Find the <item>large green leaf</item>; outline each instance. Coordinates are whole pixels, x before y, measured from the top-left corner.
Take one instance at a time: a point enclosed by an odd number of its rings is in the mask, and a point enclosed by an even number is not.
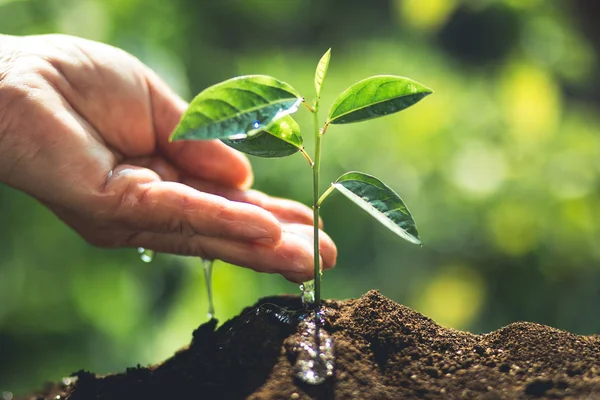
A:
[[[223,139],[222,141],[231,147],[250,155],[269,158],[288,156],[295,153],[301,149],[303,141],[300,131],[300,127],[292,117],[288,115],[271,124],[267,129],[245,139],[237,139],[231,140]]]
[[[378,179],[372,176],[359,172],[348,172],[340,177],[332,184],[335,188],[360,207],[366,211],[393,232],[408,241],[417,244],[421,244],[415,222],[411,214],[401,198],[393,190]]]
[[[296,112],[302,100],[297,91],[288,84],[269,76],[259,75],[252,75],[234,78],[217,84],[206,89],[195,97],[172,134],[170,140],[194,139],[198,140],[243,138],[259,132],[267,127],[274,121],[284,116]]]
[[[331,54],[331,47],[322,57],[319,62],[316,69],[315,74],[314,81],[316,92],[317,98],[320,98],[322,86],[327,72],[330,60]]]
[[[340,94],[330,109],[329,113],[328,122],[334,124],[340,124],[356,122],[388,115],[402,110],[416,103],[434,91],[408,78],[388,75],[383,76],[374,76],[358,82]]]

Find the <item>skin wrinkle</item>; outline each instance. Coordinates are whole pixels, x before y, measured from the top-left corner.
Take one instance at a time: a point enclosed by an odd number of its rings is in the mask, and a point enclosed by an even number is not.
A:
[[[182,211],[183,219],[179,221],[175,221],[178,227],[179,231],[186,237],[190,238],[196,236],[202,235],[202,233],[197,230],[195,225],[191,223],[191,213],[202,212],[195,208],[190,207],[190,202],[186,199],[181,201],[183,202]],[[219,232],[213,235],[216,237],[225,236],[223,232]]]
[[[14,98],[11,104],[13,111],[15,108],[22,111],[18,115],[22,116],[21,120],[31,122],[30,120],[24,117],[27,110],[37,110],[41,115],[56,121],[60,124],[64,125],[67,121],[60,118],[57,119],[58,114],[49,114],[49,109],[38,105],[43,104],[48,100],[43,95],[46,91],[48,86],[54,88],[50,82],[44,75],[51,74],[52,69],[42,65],[35,68],[38,73],[33,75],[27,74],[17,76],[12,82],[12,87],[16,88]],[[24,160],[34,160],[37,156],[57,142],[52,136],[44,132],[44,140],[35,140],[30,142],[25,146],[19,144],[9,147],[18,148],[24,148],[29,150],[22,155],[16,157],[12,154],[11,158],[15,159],[6,175],[8,179],[18,167],[23,164]],[[38,58],[31,60],[29,59],[34,57],[28,55],[20,57],[19,65],[28,64],[33,64],[37,65]],[[59,100],[68,110],[70,106],[63,97],[59,95]],[[80,119],[78,122],[81,124],[86,122]],[[96,135],[96,139],[101,142],[101,138]],[[40,96],[36,95],[40,92]]]
[[[69,112],[62,116],[54,115],[58,123],[65,126],[72,124],[76,124],[87,134],[80,138],[86,140],[82,145],[90,151],[102,146],[107,147],[103,140],[83,118],[73,110],[70,105],[63,96],[59,93],[59,99],[64,107]],[[85,182],[95,175],[82,173],[78,177],[73,175],[73,179],[76,179],[72,186],[79,188],[85,188],[93,194],[94,189],[97,185],[95,183],[91,185]],[[111,159],[105,160],[107,165],[98,165],[97,168],[102,169],[109,166],[113,168],[118,164],[120,155],[113,151],[103,152],[102,157],[96,159],[105,159],[107,155]],[[83,171],[85,165],[81,166],[72,164],[63,164],[58,167],[60,174],[68,173],[69,169],[75,169]],[[53,136],[48,132],[45,133],[48,141],[44,146],[46,150],[54,146],[62,146],[62,141],[58,139],[52,140]],[[101,180],[101,185],[105,182]]]
[[[181,204],[182,215],[184,216],[183,220],[178,223],[181,233],[186,232],[186,237],[193,237],[197,235],[201,235],[201,233],[197,231],[196,227],[190,222],[191,218],[190,214],[200,212],[202,212],[197,209],[196,202],[186,197],[180,200]]]
[[[2,143],[6,142],[9,131],[17,131],[17,124],[13,122],[15,118],[9,118],[9,103],[13,103],[11,108],[14,112],[14,99],[12,99],[11,92],[19,91],[19,88],[12,85],[7,84],[8,78],[9,78],[8,71],[10,68],[11,62],[16,56],[16,54],[3,52],[0,51],[0,95],[1,93],[0,100],[5,99],[5,102],[0,102],[0,150],[4,148],[10,149],[14,146],[6,146]],[[0,177],[2,181],[7,181],[12,172],[14,165],[11,167],[9,166],[8,171],[4,172],[0,169]],[[4,159],[8,159],[1,151],[0,156]],[[0,39],[5,39],[4,35],[0,35]],[[24,157],[21,154],[18,158]],[[23,112],[20,113],[22,116]]]
[[[24,118],[26,107],[21,104],[29,100],[30,96],[28,91],[24,90],[24,85],[11,85],[10,88],[12,88],[13,96],[6,96],[12,98],[11,106],[6,106],[6,111],[10,108],[12,112],[18,109],[17,118],[9,119],[9,126],[5,132],[5,135],[0,139],[4,138],[4,141],[10,141],[6,148],[11,150],[11,154],[5,159],[13,161],[8,166],[5,172],[2,180],[11,185],[18,186],[11,178],[15,173],[16,169],[21,165],[23,160],[30,160],[34,158],[29,155],[33,150],[34,156],[40,153],[42,147],[38,142],[28,143],[33,149],[20,145],[18,137],[10,137],[14,140],[9,140],[9,133],[18,131],[17,127],[20,126],[16,123],[10,124],[10,121],[18,120],[19,121],[25,120]],[[29,151],[17,151],[24,147]],[[4,93],[8,89],[5,86]]]
[[[97,84],[88,84],[90,76],[94,76],[94,82],[110,82],[115,78],[104,73],[105,66],[109,63],[95,61],[81,45],[90,43],[84,40],[61,35],[50,35],[49,44],[60,49],[69,56],[50,54],[43,58],[60,74],[64,83],[59,88],[61,93],[67,100],[73,109],[85,120],[94,119],[89,117],[101,111],[96,108],[86,109],[75,106],[75,103],[92,104],[98,99],[89,97],[95,95],[103,95],[97,92]],[[135,147],[130,141],[129,135],[109,135],[113,140],[106,141],[103,136],[110,132],[106,132],[99,124],[91,124],[95,135],[100,136],[103,144],[112,151],[118,154],[121,160],[125,159],[127,155],[137,157],[150,155],[155,153],[157,145],[151,106],[150,93],[144,78],[136,78],[144,73],[143,64],[136,58],[118,49],[109,48],[134,62],[139,73],[134,76],[131,83],[140,88],[142,92],[143,103],[138,105],[139,97],[135,99],[136,113],[143,113],[143,117],[138,120],[151,120],[144,139],[152,138],[152,144],[141,153],[127,154]],[[85,69],[85,73],[76,73],[65,66],[73,68],[76,64]],[[68,46],[58,46],[55,44],[61,42],[55,38],[68,38]],[[93,43],[95,50],[107,51],[104,45]],[[120,87],[114,88],[119,96]],[[96,119],[100,124],[103,119]],[[122,79],[126,79],[129,75],[125,75]],[[137,126],[135,130],[141,130]]]
[[[184,198],[181,201],[181,208],[185,216],[184,221],[180,221],[188,226],[187,233],[188,231],[187,237],[192,237],[198,235],[202,235],[190,221],[191,219],[190,214],[195,213],[200,213],[203,211],[198,209],[196,199]],[[212,212],[215,218],[224,221],[224,219],[221,219],[226,209],[226,199],[222,199],[214,198],[212,206],[214,208]],[[211,236],[216,237],[224,237],[227,235],[222,230],[218,232],[214,232]],[[218,209],[214,204],[219,203]],[[185,230],[185,226],[181,228]]]
[[[181,220],[175,224],[177,225],[176,231],[178,231],[182,236],[187,237],[193,237],[196,233],[192,226],[187,217],[182,220]],[[184,213],[184,215],[188,215],[186,214]]]
[[[123,211],[122,209],[138,207],[143,207],[143,204],[149,196],[149,192],[153,189],[150,185],[152,181],[147,182],[143,184],[133,181],[135,182],[128,182],[127,185],[120,195],[113,213],[116,218],[114,219],[120,219],[119,215],[128,215],[128,210]],[[135,173],[135,170],[128,169],[124,169],[115,174],[113,174],[112,179],[118,179],[129,173]],[[142,188],[141,192],[139,192],[138,188]]]
[[[105,80],[102,74],[102,70],[96,66],[96,64],[88,54],[78,44],[76,40],[72,41],[70,50],[76,50],[83,58],[74,57],[86,68],[86,75],[95,76],[97,75],[99,80],[103,81]],[[70,85],[71,89],[84,100],[89,100],[89,88],[84,85],[81,85],[81,82],[77,82],[80,84],[76,87],[73,87],[73,85]],[[65,60],[59,60],[58,65]]]
[[[81,90],[74,88],[67,76],[65,74],[61,66],[62,61],[49,56],[41,57],[51,68],[44,73],[39,73],[46,81],[60,96],[66,108],[71,110],[76,120],[85,127],[88,126],[87,132],[91,133],[96,140],[107,148],[116,156],[117,160],[116,165],[125,158],[121,152],[109,144],[99,133],[98,127],[90,123],[89,120],[83,118],[81,110],[74,103],[67,100],[69,89],[80,94]]]
[[[88,87],[82,86],[80,81],[77,86],[73,85],[61,65],[66,61],[58,57],[50,57],[47,60],[53,67],[63,80],[70,91],[77,97],[84,100],[88,100]],[[86,74],[91,76],[95,75],[99,76],[98,81],[103,80],[101,72],[96,66],[92,59],[77,44],[74,40],[68,50],[76,49],[81,56],[83,56],[84,60],[76,57],[75,58],[80,64],[85,66],[86,70]],[[115,154],[118,154],[120,159],[124,158],[121,151],[112,146],[99,134],[100,130],[99,126],[89,122],[89,118],[86,118],[95,137],[98,137],[101,142]],[[69,105],[77,115],[82,116],[84,115],[83,110],[71,101],[67,101]],[[66,100],[71,96],[64,89],[59,91]]]
[[[50,35],[45,38],[47,43],[52,50],[55,48],[62,51],[57,54],[47,53],[40,57],[49,64],[59,75],[62,79],[63,86],[59,88],[64,97],[69,97],[65,91],[66,88],[83,100],[89,100],[88,95],[90,85],[85,86],[85,81],[79,82],[77,86],[74,86],[62,66],[63,63],[71,64],[75,65],[75,63],[86,69],[85,75],[90,76],[96,74],[102,76],[92,59],[77,45],[76,40],[68,40],[68,46],[63,46],[60,40],[56,41],[52,39],[55,37],[61,38],[63,35]],[[71,55],[70,59],[65,60],[62,54]],[[77,51],[78,55],[84,58],[78,57],[73,53],[73,49]]]
[[[138,243],[137,245],[139,239],[138,238],[141,234],[142,233],[138,231],[134,231],[129,234],[128,234],[124,240],[124,244],[127,246],[132,247],[139,247]],[[119,246],[119,244],[116,245]]]
[[[17,55],[17,53],[13,51],[7,51],[7,46],[2,46],[6,41],[6,36],[1,34],[0,35],[0,87],[7,76],[11,66],[11,61],[15,59]]]

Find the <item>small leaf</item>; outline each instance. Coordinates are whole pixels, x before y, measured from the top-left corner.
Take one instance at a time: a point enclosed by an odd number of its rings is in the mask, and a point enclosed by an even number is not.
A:
[[[224,143],[237,150],[253,156],[271,158],[288,156],[294,154],[302,148],[303,140],[300,134],[300,127],[292,117],[288,115],[271,124],[267,129],[245,139],[236,139],[232,140],[222,139]]]
[[[297,91],[288,84],[269,76],[261,75],[252,75],[234,78],[217,84],[206,89],[195,97],[172,134],[169,140],[178,140],[191,139],[198,140],[243,138],[259,132],[267,127],[274,121],[286,115],[296,112],[302,100]]]
[[[314,81],[316,92],[317,98],[320,98],[322,86],[327,72],[331,55],[331,47],[322,57],[319,62],[316,69],[315,74]]]
[[[378,179],[372,176],[359,172],[348,172],[336,180],[332,185],[348,198],[375,218],[390,230],[409,242],[416,244],[421,244],[415,222],[410,212],[400,197],[390,188]]]
[[[432,90],[408,78],[388,75],[371,77],[356,83],[339,95],[330,110],[328,120],[331,124],[340,124],[356,122],[388,115],[402,110],[411,106],[433,92]]]

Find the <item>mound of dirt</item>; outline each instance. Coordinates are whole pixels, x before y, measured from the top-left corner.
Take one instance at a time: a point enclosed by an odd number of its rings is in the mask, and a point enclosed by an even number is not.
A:
[[[123,373],[101,377],[81,370],[72,384],[51,386],[42,395],[31,397],[39,399],[246,399],[434,399],[467,398],[492,399],[549,398],[600,399],[600,336],[580,336],[534,323],[515,323],[488,334],[478,335],[442,327],[430,319],[381,295],[376,291],[370,291],[359,299],[342,301],[326,300],[324,328],[335,340],[335,375],[320,386],[312,386],[295,379],[293,366],[297,356],[296,349],[302,333],[297,330],[302,308],[299,298],[290,296],[276,296],[263,299],[217,329],[215,320],[202,325],[195,331],[190,345],[159,365],[131,368]]]

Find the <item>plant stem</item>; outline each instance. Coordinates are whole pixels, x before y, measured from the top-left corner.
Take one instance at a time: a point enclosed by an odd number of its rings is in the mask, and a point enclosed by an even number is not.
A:
[[[320,171],[321,143],[322,135],[319,129],[318,112],[317,114],[318,104],[314,113],[313,111],[314,132],[315,138],[315,150],[313,167],[313,189],[314,239],[314,282],[315,298],[314,305],[317,310],[320,308],[321,299],[321,295],[320,291],[321,287],[320,253],[319,238],[319,177]]]
[[[314,108],[309,105],[304,99],[303,102],[302,102],[309,111],[314,114],[315,112],[316,114],[316,107]]]
[[[321,196],[318,201],[317,204],[320,208],[320,206],[325,199],[326,199],[328,195],[332,193],[335,188],[332,184]]]
[[[308,162],[310,167],[313,168],[311,167],[315,164],[314,163],[310,157],[310,155],[306,152],[304,148],[303,147],[298,150],[301,152],[301,153],[305,158]]]

